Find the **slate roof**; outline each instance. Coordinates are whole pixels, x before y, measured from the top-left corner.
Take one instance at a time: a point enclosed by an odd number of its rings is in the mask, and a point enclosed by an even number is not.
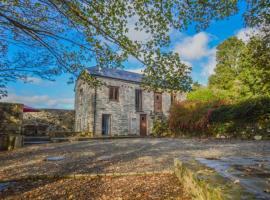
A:
[[[136,73],[123,70],[119,69],[107,68],[100,68],[100,69],[97,67],[89,67],[91,68],[87,68],[88,72],[92,75],[96,76],[105,77],[122,80],[134,82],[141,82],[143,75],[141,74]]]

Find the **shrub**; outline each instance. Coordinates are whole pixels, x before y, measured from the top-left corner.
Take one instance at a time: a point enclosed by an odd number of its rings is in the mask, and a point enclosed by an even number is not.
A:
[[[270,138],[270,97],[260,97],[247,100],[234,104],[224,101],[210,101],[206,102],[198,101],[186,101],[175,104],[171,107],[169,119],[169,129],[177,134],[183,134],[193,136],[199,136],[204,135],[213,136],[222,135],[230,137],[251,138],[256,134],[261,135],[265,138]]]
[[[214,110],[211,115],[210,117],[210,121],[215,123],[216,122],[241,121],[239,122],[247,123],[258,122],[258,121],[267,119],[270,114],[270,98],[266,97],[262,97],[258,98],[250,99],[234,104],[224,105],[219,108]]]
[[[198,87],[200,88],[196,88],[192,91],[187,94],[187,100],[196,101],[202,101],[207,102],[212,101],[216,101],[224,99],[229,99],[229,96],[226,91],[222,90],[220,90],[204,87]]]
[[[211,131],[217,134],[222,134],[231,136],[236,137],[247,138],[251,138],[257,134],[262,135],[266,138],[270,137],[270,97],[260,97],[256,98],[250,99],[243,101],[236,104],[224,105],[212,111],[211,116],[210,114],[209,119],[211,126]]]
[[[195,90],[188,93],[187,95],[187,99],[190,100],[195,101],[193,100],[197,101],[195,100],[202,101],[209,101],[216,98],[216,97],[212,91],[213,90],[211,90],[207,88],[199,88]]]
[[[171,136],[172,134],[173,133],[169,130],[168,125],[168,121],[164,120],[166,119],[161,119],[159,118],[153,121],[153,126],[152,131],[153,135],[158,137],[167,136]]]
[[[179,134],[183,134],[200,135],[209,134],[208,128],[209,126],[209,117],[211,114],[212,110],[224,104],[226,102],[220,101],[203,102],[201,101],[185,101],[177,103],[176,104],[172,106],[170,110],[169,121],[169,128],[174,132]]]

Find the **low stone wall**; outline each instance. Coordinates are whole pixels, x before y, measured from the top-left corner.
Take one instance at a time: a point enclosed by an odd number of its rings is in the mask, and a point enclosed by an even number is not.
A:
[[[0,102],[0,150],[11,150],[15,148],[18,148],[23,146],[23,137],[21,134],[22,129],[23,113],[23,104],[8,103]]]
[[[174,161],[174,167],[175,173],[181,183],[184,187],[185,192],[187,192],[193,199],[208,200],[230,200],[251,199],[255,199],[254,196],[247,192],[237,183],[223,177],[213,170],[214,169],[209,168],[194,160],[182,162],[176,158]]]
[[[23,104],[19,104],[9,103],[0,102],[0,135],[3,134],[21,134],[21,130],[23,118]]]
[[[52,131],[48,133],[48,136],[53,137],[93,137],[93,134],[90,132],[70,132],[72,131],[65,132],[61,131],[61,132],[56,131]]]
[[[74,126],[75,114],[74,110],[52,109],[41,109],[40,112],[32,112],[24,113],[23,118],[23,135],[34,136],[41,136],[50,135],[51,132],[56,137],[58,132],[60,136],[64,134],[60,134],[62,133],[66,133],[64,135],[68,135],[69,132],[74,132]]]
[[[15,135],[11,134],[0,134],[0,151],[7,150],[11,150],[22,147],[23,145],[23,136],[18,134]]]

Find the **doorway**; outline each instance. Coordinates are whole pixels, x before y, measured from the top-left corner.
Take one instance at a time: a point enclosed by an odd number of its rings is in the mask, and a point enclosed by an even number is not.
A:
[[[147,121],[146,114],[140,114],[140,136],[146,136],[147,134]]]
[[[110,135],[111,123],[111,115],[109,114],[102,114],[102,135]]]

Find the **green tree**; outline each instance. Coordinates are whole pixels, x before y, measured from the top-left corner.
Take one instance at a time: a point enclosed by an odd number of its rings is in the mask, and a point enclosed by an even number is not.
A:
[[[194,81],[196,82],[193,82],[192,86],[192,90],[195,90],[199,88],[203,87],[198,81]]]
[[[268,43],[267,45],[262,38],[258,37],[252,37],[244,49],[241,55],[240,60],[240,64],[241,72],[239,75],[239,79],[244,86],[244,88],[247,92],[248,96],[262,96],[266,95],[270,96],[270,47]]]
[[[216,97],[213,92],[213,91],[206,87],[200,87],[202,88],[197,88],[197,89],[192,91],[187,94],[187,99],[190,100],[207,101],[213,100],[217,98]]]
[[[190,100],[202,101],[204,102],[216,100],[220,100],[227,99],[228,97],[228,92],[227,94],[226,90],[215,89],[207,87],[204,87],[202,86],[192,90],[191,92],[187,93],[187,99]]]
[[[253,36],[246,45],[240,40],[234,37],[228,39],[218,46],[217,51],[217,63],[215,71],[215,74],[209,77],[209,86],[211,89],[219,92],[224,91],[228,98],[236,100],[238,99],[247,98],[258,96],[269,95],[270,87],[270,60],[269,45],[259,36]]]
[[[123,62],[130,56],[134,57],[146,67],[145,74],[147,84],[151,80],[150,87],[162,89],[170,85],[170,90],[179,89],[185,90],[190,89],[190,69],[172,52],[162,52],[170,43],[169,33],[172,28],[182,31],[192,23],[196,26],[197,30],[207,27],[214,20],[223,19],[238,12],[238,0],[221,1],[217,0],[189,0],[185,1],[171,0],[116,0],[112,1],[88,0],[0,0],[0,93],[6,96],[6,84],[11,81],[24,80],[29,76],[39,76],[43,78],[53,80],[54,76],[63,73],[71,73],[71,79],[77,76],[79,72],[91,63],[95,63],[102,67],[121,67]],[[268,16],[264,8],[268,5],[267,1],[261,0],[257,2],[246,0],[247,8],[245,14],[252,15],[252,19],[247,18],[246,23],[254,26],[266,22],[255,19]],[[134,30],[144,31],[150,35],[149,40],[143,41],[137,41],[127,36],[130,30],[130,22],[134,22]],[[162,76],[152,71],[163,72]],[[173,64],[171,69],[164,65]]]
[[[232,37],[226,40],[217,47],[216,59],[217,63],[215,70],[215,74],[209,77],[209,85],[210,87],[214,87],[225,90],[231,90],[234,86],[236,79],[236,78],[239,74],[239,59],[245,45],[244,42],[243,42],[235,37]]]
[[[240,60],[241,55],[244,50],[245,46],[244,42],[240,40],[235,37],[231,37],[220,44],[217,48],[216,58],[217,64],[215,69],[215,73],[209,77],[209,87],[213,90],[223,93],[227,94],[229,99],[235,99],[241,96],[246,96],[247,91],[242,88],[244,88],[242,83],[239,79],[239,74],[241,73]]]

